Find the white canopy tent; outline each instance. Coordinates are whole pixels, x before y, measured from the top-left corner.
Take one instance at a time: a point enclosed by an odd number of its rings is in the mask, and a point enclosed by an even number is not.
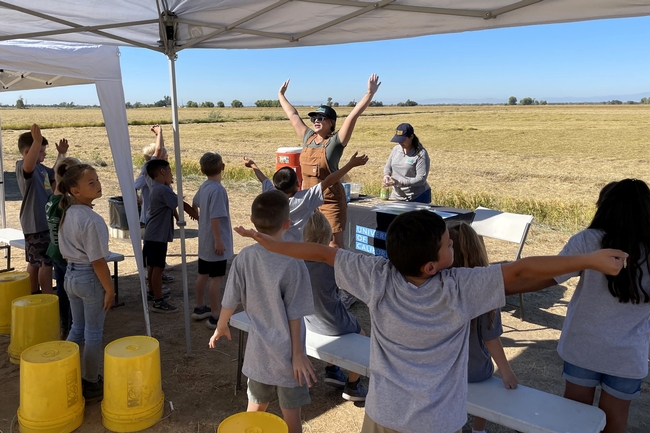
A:
[[[116,172],[126,207],[128,225],[137,229],[131,231],[131,238],[140,277],[147,334],[150,335],[150,326],[147,307],[145,278],[140,250],[140,231],[133,177],[131,153],[123,90],[118,48],[114,46],[105,46],[22,40],[0,42],[0,92],[48,88],[52,87],[83,84],[94,84],[97,91],[113,157]],[[6,225],[4,171],[1,158],[2,142],[0,133],[0,211],[2,215],[2,228]]]
[[[539,24],[650,15],[650,0],[341,0],[84,0],[60,0],[56,2],[45,0],[0,0],[0,41],[22,38],[143,47],[164,53],[169,59],[177,186],[180,208],[182,208],[182,190],[175,69],[175,61],[179,50],[189,48],[255,49],[323,45],[413,37],[427,35]],[[181,246],[187,351],[191,353],[183,213],[180,213]],[[132,203],[125,203],[128,211]]]

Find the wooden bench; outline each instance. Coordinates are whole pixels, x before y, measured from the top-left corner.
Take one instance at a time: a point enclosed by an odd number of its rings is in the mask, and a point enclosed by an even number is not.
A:
[[[483,382],[468,384],[467,412],[503,426],[525,433],[598,433],[605,427],[605,413],[597,407],[580,403],[555,395],[521,385],[515,390],[506,389],[499,378],[493,377]],[[325,336],[307,331],[306,338],[306,352],[310,356],[366,376],[370,376],[369,363],[370,338],[356,334],[349,334],[337,337]],[[241,389],[241,373],[244,351],[244,333],[249,332],[250,322],[244,311],[231,316],[230,325],[239,330],[239,347],[236,391]]]
[[[19,230],[11,228],[0,229],[0,242],[4,243],[7,247],[7,270],[12,270],[11,265],[11,247],[18,248],[24,250],[25,248],[25,241],[23,232]],[[124,302],[119,302],[118,263],[125,260],[124,255],[118,253],[110,252],[107,262],[113,262],[114,268],[112,278],[113,278],[115,294],[115,302],[111,308],[114,308],[125,305]]]

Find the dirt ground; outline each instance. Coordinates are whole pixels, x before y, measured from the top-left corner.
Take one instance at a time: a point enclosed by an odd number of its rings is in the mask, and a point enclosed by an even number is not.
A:
[[[166,400],[174,405],[166,404],[165,419],[148,430],[158,432],[213,432],[225,417],[246,409],[246,392],[234,394],[237,352],[237,333],[233,331],[233,341],[220,341],[216,350],[209,350],[207,343],[212,332],[201,322],[191,321],[192,354],[188,355],[185,344],[184,315],[180,313],[167,315],[151,314],[152,335],[160,341],[162,364],[162,384]],[[518,307],[506,306],[502,314],[504,329],[502,341],[511,364],[521,384],[561,396],[564,384],[561,374],[561,361],[555,351],[567,305],[574,288],[573,282],[566,286],[556,286],[539,293],[525,295],[526,322],[518,319]],[[125,336],[146,334],[136,268],[130,241],[111,239],[111,250],[125,255],[126,260],[119,265],[120,300],[126,305],[109,312],[105,323],[104,344]],[[311,389],[312,404],[303,409],[303,425],[305,433],[343,433],[359,431],[363,417],[363,406],[342,400],[338,391],[325,385],[321,381]],[[6,356],[0,358],[0,433],[18,430],[15,417],[19,402],[19,368],[9,362]],[[559,251],[570,234],[534,224],[523,255],[553,254]],[[226,185],[230,197],[233,225],[248,225],[249,204],[259,191],[259,183],[252,181]],[[650,431],[650,406],[649,385],[645,381],[641,397],[632,404],[629,431],[639,433]],[[172,290],[170,302],[181,307],[183,298],[183,277],[181,269],[180,242],[176,240],[170,245],[168,261],[175,269],[169,272],[176,280],[169,284]],[[187,228],[187,285],[192,301],[197,267],[197,224],[189,220]],[[112,167],[98,169],[104,185],[104,197],[97,201],[96,210],[108,220],[108,197],[120,194]],[[107,431],[101,424],[101,409],[99,404],[86,406],[85,421],[78,431],[92,433]],[[18,214],[21,203],[14,194],[8,194],[7,211],[8,226],[20,228]],[[488,249],[492,260],[509,259],[515,252],[508,246],[488,242]],[[351,307],[367,331],[371,328],[367,308],[359,303]],[[198,187],[200,178],[185,182],[186,197],[191,198]],[[234,250],[238,251],[249,243],[236,235]],[[16,159],[14,154],[5,160],[6,171],[12,171]],[[10,337],[2,335],[0,339],[0,351],[6,352]],[[508,432],[512,430],[490,424],[490,432]],[[22,251],[14,251],[15,265],[21,266]],[[324,363],[313,360],[321,380]],[[281,414],[275,401],[270,407],[271,412]],[[469,423],[463,431],[471,431]],[[515,297],[508,302],[519,303]]]

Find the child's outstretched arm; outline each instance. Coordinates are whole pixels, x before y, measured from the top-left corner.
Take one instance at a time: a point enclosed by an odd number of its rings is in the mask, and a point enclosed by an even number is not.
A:
[[[152,156],[159,160],[164,154],[165,149],[164,144],[164,140],[162,131],[162,127],[157,124],[151,127],[151,131],[156,135],[156,144]]]
[[[360,166],[365,165],[369,159],[367,155],[358,155],[358,152],[355,152],[347,164],[338,170],[334,172],[329,174],[321,183],[321,188],[323,191],[333,185],[340,181],[352,168]]]
[[[512,370],[507,359],[501,342],[499,337],[491,340],[485,340],[484,342],[487,349],[497,365],[499,369],[504,386],[508,389],[515,389],[518,385],[518,381],[516,376]]]
[[[333,267],[337,249],[327,246],[314,243],[300,242],[285,242],[273,240],[270,236],[258,232],[252,229],[246,229],[240,226],[233,228],[235,232],[244,237],[252,238],[265,248],[270,251],[298,259],[328,263],[328,264]]]
[[[199,215],[198,214],[192,206],[186,202],[183,202],[184,207],[184,211],[189,215],[191,219],[195,220],[195,221],[199,219]]]
[[[262,183],[266,180],[268,180],[268,179],[261,171],[253,160],[248,158],[249,157],[243,157],[242,160],[245,166],[249,168],[253,169],[254,172],[258,180]]]
[[[312,365],[305,353],[305,348],[301,336],[301,329],[303,318],[300,318],[288,321],[292,348],[292,362],[294,377],[302,387],[304,377],[305,382],[310,388],[317,380],[316,376]]]
[[[625,252],[613,249],[603,249],[587,254],[568,256],[547,256],[529,257],[510,263],[501,265],[506,295],[538,290],[553,284],[552,278],[558,276],[587,269],[593,270],[608,275],[618,275],[628,256]],[[540,282],[538,287],[532,279]],[[529,284],[521,284],[525,281]]]
[[[231,336],[230,329],[228,324],[230,319],[234,313],[235,309],[229,309],[222,307],[220,313],[219,319],[214,333],[209,341],[209,347],[214,349],[217,340],[224,336],[229,340],[231,340]]]

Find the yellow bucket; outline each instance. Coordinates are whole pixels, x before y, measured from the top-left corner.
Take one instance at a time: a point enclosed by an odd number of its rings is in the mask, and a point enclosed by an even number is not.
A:
[[[116,432],[134,432],[143,430],[155,424],[162,417],[164,410],[164,395],[162,391],[159,341],[153,338],[144,336],[132,336],[115,340],[106,346],[104,360],[104,395],[102,403],[102,423],[107,429]]]
[[[49,294],[41,294],[37,295],[30,295],[15,299],[12,303],[11,338],[8,350],[10,361],[15,364],[20,364],[20,356],[23,351],[37,344],[49,341],[55,341],[60,339],[59,304],[58,296]]]
[[[217,429],[217,433],[288,433],[288,427],[282,418],[270,413],[264,412],[243,412],[231,416],[222,421]]]
[[[25,272],[7,272],[5,273],[0,273],[0,334],[10,334],[11,324],[11,311],[12,301],[17,298],[29,295],[31,294],[31,288],[29,274]]]
[[[20,433],[70,433],[82,424],[85,405],[85,401],[82,395],[82,390],[79,348],[75,343],[64,341],[56,341],[38,344],[24,351],[21,356],[20,369],[20,404],[17,414]]]

